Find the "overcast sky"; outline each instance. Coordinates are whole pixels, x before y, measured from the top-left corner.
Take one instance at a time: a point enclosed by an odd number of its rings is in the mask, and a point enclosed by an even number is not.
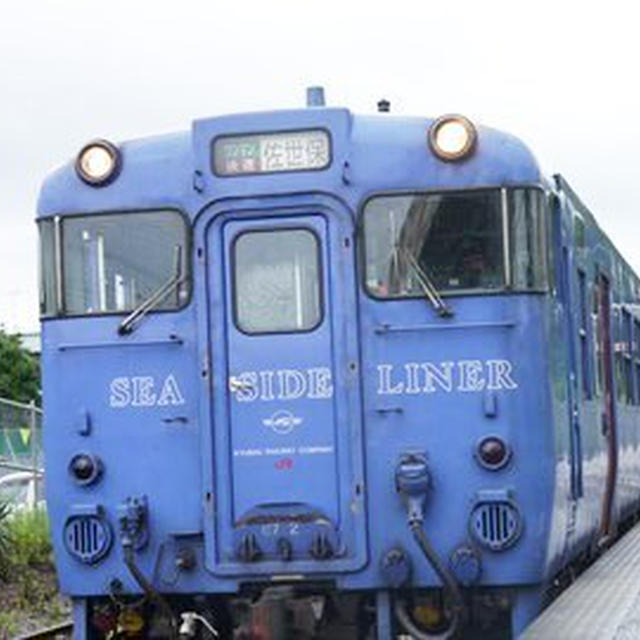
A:
[[[393,113],[432,116],[454,111],[466,114],[475,121],[514,133],[530,145],[547,173],[563,172],[635,269],[640,271],[640,37],[632,2],[516,2],[393,1],[384,3],[324,0],[320,2],[264,0],[189,1],[131,0],[5,0],[0,7],[0,324],[11,330],[37,330],[36,230],[33,221],[39,184],[50,169],[72,157],[84,142],[98,136],[116,140],[187,128],[193,118],[238,111],[303,107],[305,86],[324,84],[329,104],[347,106],[357,113],[372,113],[379,97],[390,99]]]

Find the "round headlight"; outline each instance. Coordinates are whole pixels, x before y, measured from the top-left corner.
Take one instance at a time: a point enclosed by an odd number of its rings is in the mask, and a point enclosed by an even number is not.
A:
[[[474,149],[477,137],[476,130],[473,124],[466,117],[458,115],[447,115],[439,118],[432,124],[429,130],[429,144],[434,153],[441,159],[447,161],[459,160],[469,155]]]
[[[100,186],[105,185],[112,181],[118,174],[120,167],[120,153],[116,146],[105,140],[98,140],[85,145],[78,154],[76,162],[76,172],[83,181],[93,186]]]

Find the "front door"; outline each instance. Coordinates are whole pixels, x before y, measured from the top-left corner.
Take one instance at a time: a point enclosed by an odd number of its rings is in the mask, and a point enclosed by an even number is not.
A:
[[[354,498],[362,503],[361,427],[354,264],[349,231],[339,217],[308,213],[297,215],[258,217],[223,215],[210,226],[208,245],[211,300],[219,298],[221,305],[210,305],[211,357],[213,361],[214,461],[218,498],[217,502],[214,571],[234,574],[340,571],[360,566],[365,560],[363,509],[353,511]]]
[[[607,468],[601,518],[601,540],[604,544],[613,534],[612,508],[614,499],[617,467],[617,438],[613,373],[612,363],[613,359],[612,352],[610,312],[610,288],[609,281],[604,275],[600,274],[597,279],[598,344],[600,375],[603,387],[603,394],[602,433],[606,441],[605,446],[607,457]]]
[[[569,446],[571,463],[570,472],[571,501],[575,501],[583,495],[581,430],[579,419],[577,363],[575,340],[575,322],[574,317],[570,310],[574,308],[574,297],[572,287],[572,263],[569,246],[571,238],[571,234],[569,226],[570,217],[563,218],[563,214],[559,200],[554,197],[553,204],[554,241],[555,245],[558,295],[558,302],[562,305],[560,309],[562,313],[564,330],[562,337],[566,348],[567,375],[566,375],[569,436]],[[575,514],[575,505],[570,508]]]

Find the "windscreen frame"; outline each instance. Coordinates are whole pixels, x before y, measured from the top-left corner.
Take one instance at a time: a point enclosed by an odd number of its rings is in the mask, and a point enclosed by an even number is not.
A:
[[[411,295],[393,296],[378,296],[368,287],[365,217],[367,205],[374,199],[384,197],[399,197],[456,194],[464,194],[493,191],[499,194],[501,201],[502,249],[504,284],[503,288],[442,289],[437,291],[442,298],[454,297],[488,296],[515,294],[546,294],[550,290],[549,270],[547,262],[549,250],[547,234],[549,226],[549,214],[546,199],[548,192],[541,184],[514,184],[507,187],[496,185],[455,188],[396,190],[387,190],[371,192],[362,200],[358,210],[357,236],[359,245],[358,256],[358,264],[360,271],[359,281],[365,295],[370,299],[379,302],[399,302],[424,298],[424,294],[420,292]],[[511,250],[511,221],[509,207],[509,193],[519,189],[536,190],[542,195],[540,211],[542,230],[540,238],[540,252],[544,262],[542,266],[544,283],[542,287],[528,288],[516,288],[512,287],[513,257]]]
[[[52,215],[39,217],[36,221],[40,235],[40,224],[44,222],[53,221],[54,225],[55,295],[55,308],[53,312],[46,314],[40,313],[40,320],[112,317],[127,316],[134,308],[80,313],[67,313],[65,299],[65,285],[64,234],[64,221],[73,219],[111,216],[122,216],[138,214],[169,213],[178,215],[183,223],[184,241],[181,262],[184,272],[183,282],[187,287],[187,294],[178,306],[171,308],[153,308],[150,313],[155,314],[180,312],[191,304],[194,294],[194,283],[193,278],[194,270],[192,250],[193,244],[193,232],[190,218],[185,211],[174,206],[161,207],[109,210],[103,210]],[[42,286],[43,278],[39,277],[39,286]]]

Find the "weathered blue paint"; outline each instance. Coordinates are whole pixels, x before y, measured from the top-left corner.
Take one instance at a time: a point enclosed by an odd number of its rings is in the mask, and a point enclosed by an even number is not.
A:
[[[387,589],[378,562],[390,548],[401,546],[413,557],[413,586],[439,586],[439,580],[415,548],[393,483],[398,456],[409,450],[427,451],[433,486],[426,509],[425,531],[443,559],[470,542],[467,519],[480,491],[506,490],[523,515],[525,525],[518,543],[500,553],[481,551],[480,586],[527,587],[519,601],[531,603],[527,596],[596,538],[606,469],[600,423],[602,397],[585,398],[578,379],[582,375],[576,267],[593,283],[596,268],[610,277],[615,311],[638,300],[638,282],[564,181],[546,182],[528,148],[511,136],[481,126],[477,153],[461,163],[442,163],[427,149],[428,118],[358,117],[343,109],[315,109],[235,115],[195,121],[191,132],[123,143],[122,175],[107,187],[95,189],[78,180],[71,163],[54,172],[42,186],[38,217],[175,207],[186,214],[192,227],[194,293],[188,307],[173,313],[151,313],[129,337],[116,334],[122,316],[48,319],[43,324],[43,377],[48,504],[62,591],[77,597],[104,594],[109,581],[117,577],[131,593],[139,590],[127,572],[119,544],[96,566],[78,564],[63,548],[63,524],[78,505],[101,505],[117,536],[117,509],[127,496],[147,495],[151,539],[138,558],[141,569],[166,593],[234,593],[241,583],[275,575],[318,576],[333,579],[338,589]],[[455,317],[442,321],[422,299],[380,302],[364,294],[358,263],[358,221],[362,204],[372,193],[534,185],[560,196],[559,221],[567,262],[556,261],[556,271],[566,267],[563,298],[553,282],[549,293],[454,297]],[[293,226],[313,230],[321,243],[326,314],[316,332],[291,336],[247,337],[230,323],[229,246],[242,230]],[[325,127],[332,139],[332,164],[324,171],[218,178],[210,170],[210,143],[217,135]],[[263,504],[271,516],[296,511],[289,503],[310,505],[328,520],[335,555],[320,561],[306,553],[317,529],[292,526],[284,535],[299,553],[293,561],[243,562],[236,553],[244,532],[254,531],[262,548],[284,533],[247,528],[241,521]],[[330,370],[333,394],[287,402],[239,402],[228,386],[230,375],[264,371],[303,371],[308,384],[323,385],[319,371]],[[638,406],[621,404],[618,411],[619,466],[615,507],[616,521],[637,505],[640,484]],[[115,379],[153,378],[152,392],[158,395],[169,376],[177,383],[183,403],[113,407],[109,391]],[[508,466],[496,473],[483,468],[473,459],[474,444],[487,433],[504,437],[514,453]],[[436,380],[430,394],[411,391],[411,364],[452,362],[455,374],[451,389]],[[67,463],[79,450],[97,454],[105,463],[103,478],[95,485],[80,487],[70,482]],[[232,452],[253,447],[287,446],[297,452],[253,461]],[[270,431],[267,423],[279,409],[302,425],[283,436]],[[181,545],[194,549],[197,567],[176,577],[173,560]],[[511,362],[514,387],[487,389],[500,361]],[[483,362],[484,389],[470,390],[465,361]],[[585,248],[575,249],[574,212],[582,213],[586,231]],[[537,608],[517,607],[517,625],[520,629]],[[314,458],[298,454],[300,446],[329,448]],[[592,346],[593,326],[587,326],[587,340]]]

